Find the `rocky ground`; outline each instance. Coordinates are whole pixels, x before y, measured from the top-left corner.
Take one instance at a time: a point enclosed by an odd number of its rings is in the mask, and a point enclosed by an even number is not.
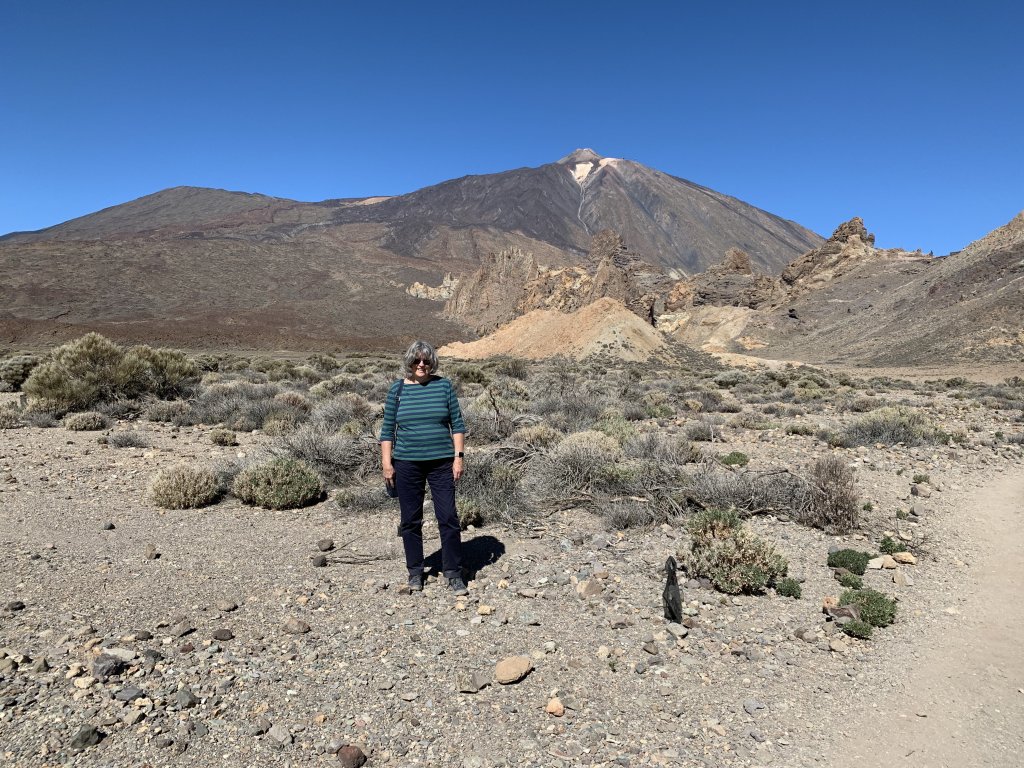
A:
[[[557,513],[523,529],[485,528],[464,534],[473,583],[466,599],[433,581],[422,594],[405,594],[396,513],[356,517],[329,501],[284,513],[250,508],[233,499],[202,510],[161,511],[147,500],[146,488],[156,470],[186,458],[224,458],[261,449],[267,437],[242,434],[239,448],[211,447],[206,429],[144,423],[113,428],[143,430],[152,447],[119,449],[97,443],[97,434],[33,428],[0,430],[0,753],[4,765],[338,765],[337,748],[354,744],[370,766],[826,766],[871,704],[906,696],[907,674],[935,642],[967,620],[980,566],[990,556],[972,504],[979,490],[1009,476],[1008,493],[1019,493],[1024,466],[1021,446],[992,439],[996,430],[1018,434],[1024,427],[995,411],[952,406],[941,418],[972,420],[966,445],[836,450],[856,468],[858,490],[873,506],[861,534],[835,538],[770,515],[755,519],[754,528],[777,543],[803,587],[800,601],[775,595],[727,597],[689,582],[683,590],[685,620],[671,625],[662,615],[663,563],[686,539],[678,526],[615,532],[581,509]],[[822,598],[840,593],[825,560],[832,546],[874,549],[884,530],[907,543],[917,564],[867,572],[866,584],[899,598],[898,621],[866,642],[845,637],[821,613]],[[828,449],[815,437],[726,428],[726,443],[709,449],[748,452],[752,467],[799,466]],[[1024,748],[1019,734],[1004,734],[1008,750]],[[360,764],[357,751],[348,749],[341,764]],[[914,474],[930,477],[911,494]]]

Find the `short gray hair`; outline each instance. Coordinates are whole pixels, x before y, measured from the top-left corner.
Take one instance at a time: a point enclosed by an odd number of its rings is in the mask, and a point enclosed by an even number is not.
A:
[[[436,373],[439,366],[437,354],[435,348],[426,341],[418,340],[413,342],[405,353],[403,360],[403,372],[406,377],[412,377],[414,370],[414,366],[417,359],[427,359],[430,363],[430,373]]]

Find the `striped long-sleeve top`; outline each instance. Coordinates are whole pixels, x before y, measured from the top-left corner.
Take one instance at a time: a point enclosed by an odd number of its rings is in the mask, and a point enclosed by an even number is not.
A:
[[[454,457],[453,433],[465,433],[465,427],[457,397],[450,380],[434,376],[424,384],[403,384],[401,397],[397,399],[398,381],[393,383],[386,397],[380,441],[393,440],[392,457],[401,460],[420,461]]]

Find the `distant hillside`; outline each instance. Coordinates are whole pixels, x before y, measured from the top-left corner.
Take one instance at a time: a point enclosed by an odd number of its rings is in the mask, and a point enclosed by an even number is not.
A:
[[[580,149],[560,161],[541,166],[457,179],[403,195],[305,203],[262,195],[187,187],[169,189],[36,232],[14,233],[0,239],[0,268],[8,279],[0,283],[0,341],[64,338],[92,328],[122,338],[200,345],[313,346],[328,344],[368,347],[425,334],[442,342],[473,338],[473,322],[444,314],[444,304],[410,295],[412,284],[437,285],[446,273],[465,277],[497,253],[516,247],[546,267],[568,267],[586,260],[593,235],[605,227],[618,231],[637,258],[677,276],[718,262],[728,248],[743,248],[757,266],[776,274],[794,257],[823,241],[815,233],[727,196],[629,161],[601,157]]]

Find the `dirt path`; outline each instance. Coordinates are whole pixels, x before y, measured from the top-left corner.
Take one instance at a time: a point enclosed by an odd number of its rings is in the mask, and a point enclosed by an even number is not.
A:
[[[1020,641],[1024,634],[1024,474],[1013,468],[990,486],[970,498],[972,521],[946,519],[946,526],[968,527],[975,544],[973,576],[964,587],[968,591],[947,622],[936,622],[922,639],[916,664],[908,670],[902,690],[870,703],[871,708],[852,719],[845,738],[836,739],[832,766],[902,765],[926,768],[1021,765],[1024,761],[1024,659]]]

